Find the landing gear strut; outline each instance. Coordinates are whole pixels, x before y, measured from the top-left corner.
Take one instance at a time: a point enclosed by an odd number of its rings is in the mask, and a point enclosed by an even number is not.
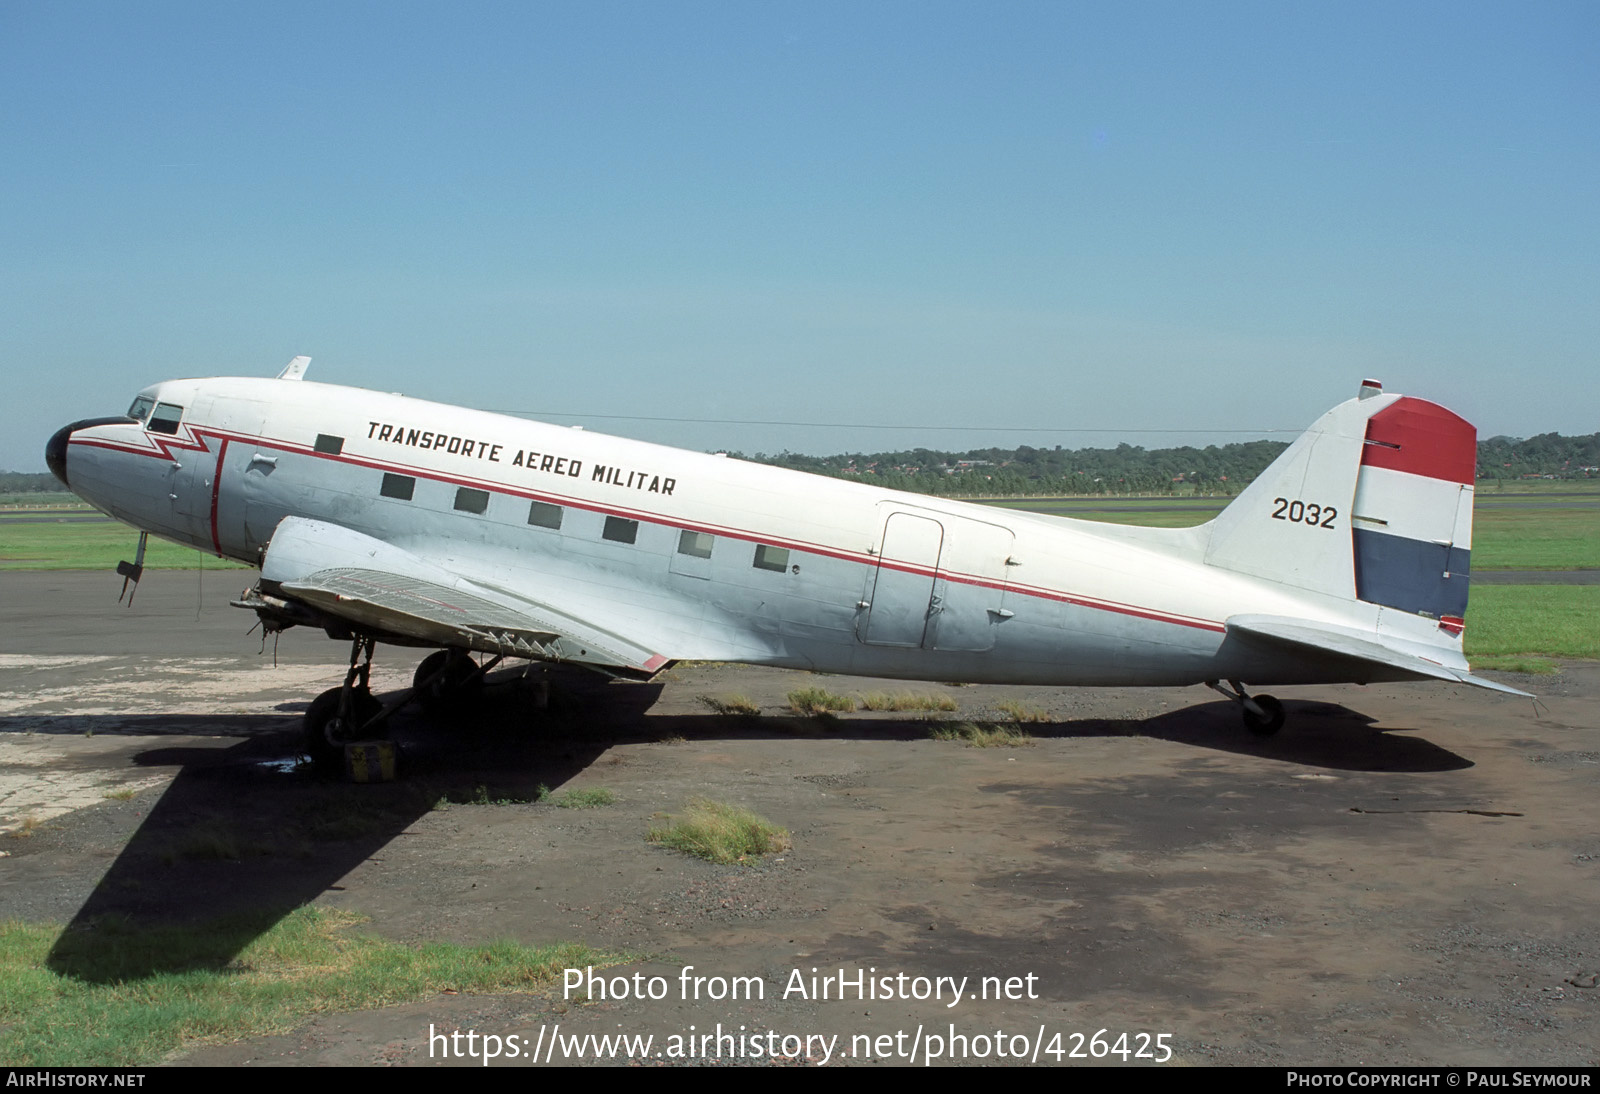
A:
[[[382,727],[394,712],[413,698],[426,709],[434,709],[468,689],[482,685],[483,676],[499,664],[503,656],[496,656],[478,666],[464,649],[443,649],[422,660],[415,673],[412,688],[384,705],[370,691],[370,674],[376,639],[362,636],[354,639],[344,685],[321,694],[309,707],[305,716],[305,749],[319,770],[330,774],[343,771],[347,743],[385,735]]]
[[[1271,695],[1261,694],[1250,696],[1244,690],[1238,680],[1227,681],[1228,688],[1221,687],[1217,681],[1207,681],[1207,686],[1239,704],[1241,715],[1247,729],[1253,734],[1264,737],[1273,735],[1282,728],[1286,716],[1282,703]]]
[[[383,706],[370,692],[370,673],[375,644],[374,638],[358,637],[353,641],[349,668],[343,685],[325,692],[312,702],[305,715],[305,747],[317,769],[326,772],[337,772],[343,768],[345,743],[359,739],[385,712]]]

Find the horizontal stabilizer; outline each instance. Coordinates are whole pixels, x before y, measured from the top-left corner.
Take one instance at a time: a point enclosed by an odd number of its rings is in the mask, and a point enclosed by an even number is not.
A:
[[[1228,632],[1292,647],[1301,657],[1309,651],[1383,667],[1415,678],[1430,678],[1462,683],[1515,695],[1532,697],[1529,693],[1473,675],[1464,660],[1456,667],[1428,657],[1420,646],[1412,651],[1395,638],[1387,641],[1375,633],[1302,619],[1261,615],[1237,615],[1225,621]],[[1429,649],[1429,653],[1449,654],[1443,649]]]

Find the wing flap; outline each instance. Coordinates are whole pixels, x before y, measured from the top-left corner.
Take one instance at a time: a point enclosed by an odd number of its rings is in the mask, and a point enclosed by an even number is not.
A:
[[[652,675],[669,659],[602,622],[574,617],[554,607],[477,584],[395,546],[341,526],[291,517],[279,523],[263,564],[263,578],[276,583],[283,592],[327,614],[364,627],[429,643],[461,646],[547,660],[571,661]]]

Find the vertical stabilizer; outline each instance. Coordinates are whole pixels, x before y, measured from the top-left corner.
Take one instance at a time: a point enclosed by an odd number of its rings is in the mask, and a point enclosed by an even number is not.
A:
[[[1461,634],[1468,596],[1473,496],[1476,466],[1475,427],[1449,410],[1422,399],[1383,394],[1376,381],[1366,381],[1359,397],[1334,408],[1297,440],[1213,522],[1204,561],[1213,566],[1438,621],[1439,628],[1453,638]]]
[[[1400,401],[1398,396],[1380,394],[1370,380],[1359,398],[1349,400],[1322,416],[1212,522],[1204,561],[1209,565],[1345,599],[1356,599],[1356,578],[1352,555],[1352,514],[1370,419]]]

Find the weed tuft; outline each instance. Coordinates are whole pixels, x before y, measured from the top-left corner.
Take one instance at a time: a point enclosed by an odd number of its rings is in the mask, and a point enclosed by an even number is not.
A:
[[[821,715],[835,712],[846,713],[853,712],[856,708],[856,701],[852,697],[833,694],[822,688],[810,687],[789,692],[787,696],[791,709],[802,715]]]
[[[908,692],[889,693],[875,692],[863,696],[860,701],[860,708],[871,711],[938,711],[951,712],[958,710],[958,703],[949,696],[930,694],[915,694]]]
[[[791,845],[790,833],[745,808],[701,798],[691,800],[681,816],[667,819],[669,824],[651,828],[648,841],[722,864],[746,861],[752,856],[788,850]]]
[[[1014,699],[1006,699],[996,704],[998,709],[1008,717],[1010,721],[1017,723],[1040,723],[1050,721],[1050,716],[1048,712],[1040,708],[1030,706]]]
[[[24,817],[17,828],[7,833],[12,839],[24,839],[31,838],[43,823],[37,816],[31,814]]]
[[[480,784],[471,790],[451,789],[432,803],[432,809],[443,810],[452,805],[484,805],[503,806],[529,804],[546,800],[550,793],[548,787],[541,784],[530,795],[526,790],[512,791]]]
[[[569,809],[589,809],[614,804],[617,800],[616,793],[604,788],[570,789],[554,801],[557,807]]]
[[[760,706],[741,693],[720,698],[707,695],[699,696],[699,700],[714,713],[722,715],[755,717],[761,713]]]
[[[1014,726],[988,724],[982,725],[966,722],[956,723],[941,723],[930,730],[930,737],[935,740],[960,741],[971,747],[1033,747],[1034,741],[1026,732]]]

